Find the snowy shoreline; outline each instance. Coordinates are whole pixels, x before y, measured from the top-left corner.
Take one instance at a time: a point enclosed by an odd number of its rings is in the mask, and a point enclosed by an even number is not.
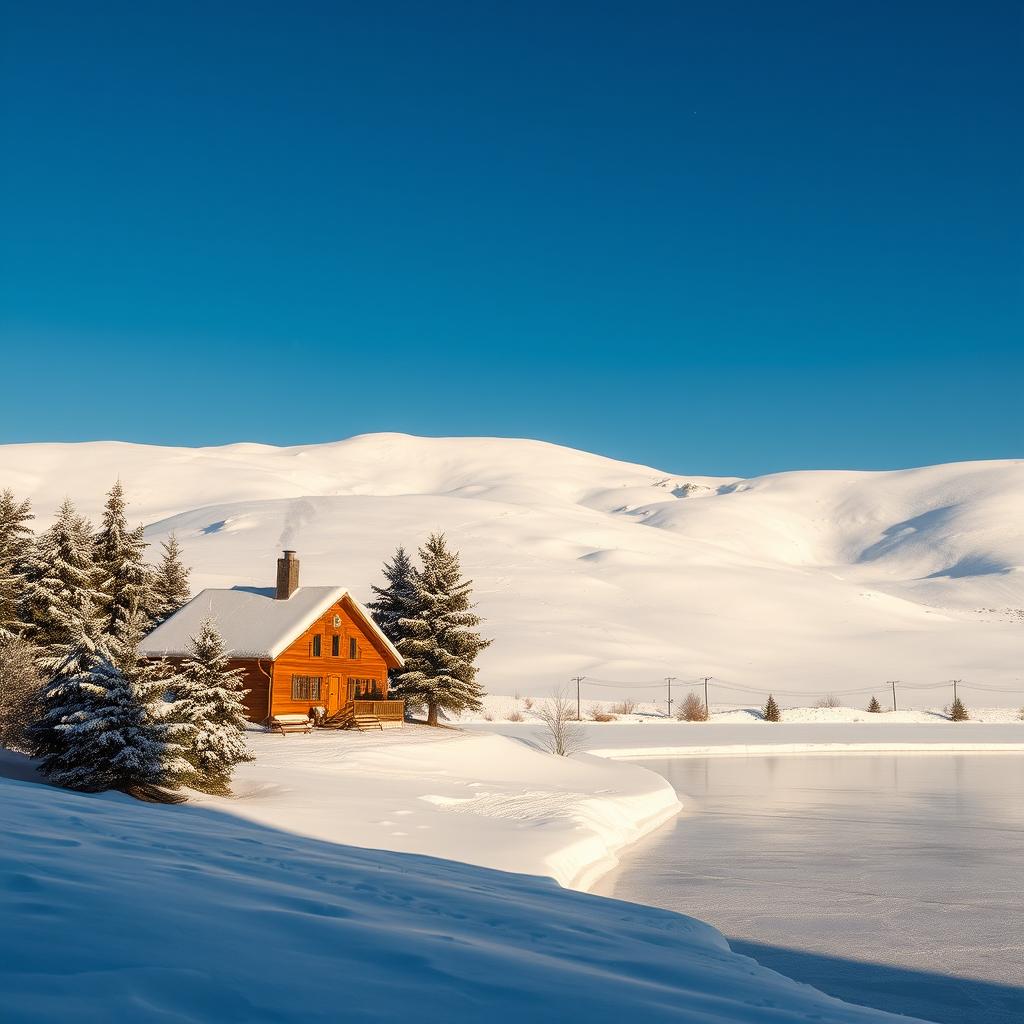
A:
[[[564,887],[585,891],[618,863],[618,853],[678,814],[681,806],[673,789],[662,777],[644,768],[584,754],[571,758],[556,758],[518,740],[466,730],[436,730],[408,724],[405,728],[381,733],[323,732],[287,738],[253,731],[248,738],[257,760],[237,769],[233,799],[192,795],[190,802],[309,837],[349,845],[439,857],[502,870],[549,876]]]

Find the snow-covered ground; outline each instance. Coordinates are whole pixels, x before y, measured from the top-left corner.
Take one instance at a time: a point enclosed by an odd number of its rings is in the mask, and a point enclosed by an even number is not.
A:
[[[606,758],[629,759],[798,753],[961,752],[1024,752],[1024,719],[1019,708],[971,708],[972,719],[965,722],[951,722],[941,709],[871,713],[855,708],[783,708],[781,723],[764,722],[759,709],[712,706],[712,719],[707,722],[681,722],[667,716],[663,705],[640,704],[630,713],[616,713],[612,721],[598,722],[589,717],[596,706],[583,703],[584,721],[573,724],[576,749]],[[461,716],[461,728],[519,738],[541,748],[549,735],[538,714],[548,701],[542,698],[496,696],[487,697],[483,713]],[[602,703],[605,712],[615,708],[615,701]]]
[[[550,876],[566,887],[584,889],[616,863],[616,852],[674,816],[680,808],[673,789],[662,777],[640,768],[586,755],[574,759],[557,758],[505,737],[407,725],[403,729],[368,733],[328,731],[286,736],[253,731],[248,735],[256,760],[237,768],[233,799],[193,796],[194,802],[268,826],[331,842],[453,859],[497,869]]]
[[[462,554],[494,644],[482,656],[482,681],[490,691],[546,694],[578,673],[588,677],[590,700],[618,696],[609,682],[715,677],[712,701],[757,702],[768,688],[785,702],[861,687],[854,703],[865,705],[873,687],[885,703],[885,679],[902,680],[901,707],[940,707],[949,700],[947,679],[962,678],[967,705],[1024,704],[1020,659],[1024,619],[1024,462],[1014,461],[952,464],[898,472],[793,472],[746,480],[698,477],[620,462],[535,441],[485,438],[429,439],[382,433],[324,445],[284,448],[243,444],[201,450],[115,443],[0,446],[0,473],[5,485],[33,499],[42,526],[67,494],[94,516],[115,477],[125,481],[133,515],[146,522],[153,543],[175,530],[195,571],[195,586],[268,585],[279,547],[298,548],[307,585],[346,585],[362,600],[398,541],[414,547],[432,529],[445,529]],[[663,697],[661,684],[637,695],[652,700]]]
[[[258,761],[239,772],[237,800],[207,799],[177,807],[141,804],[119,794],[83,795],[41,785],[25,757],[0,752],[0,976],[4,1024],[140,1022],[278,1021],[531,1021],[554,1022],[681,1021],[695,1024],[896,1021],[893,1017],[837,1002],[732,953],[716,930],[684,916],[560,889],[542,873],[577,881],[622,843],[676,807],[670,786],[640,767],[598,761],[548,758],[499,737],[410,729],[374,735],[253,736]],[[474,864],[516,867],[515,875]]]

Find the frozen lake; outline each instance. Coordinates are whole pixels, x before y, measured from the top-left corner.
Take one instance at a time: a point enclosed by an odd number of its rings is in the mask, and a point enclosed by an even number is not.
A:
[[[639,844],[594,892],[680,911],[716,925],[736,949],[781,972],[850,1001],[952,1024],[1017,1024],[1024,1019],[1024,756],[1012,754],[880,754],[858,755],[699,758],[641,762],[669,779],[688,810],[678,819]]]

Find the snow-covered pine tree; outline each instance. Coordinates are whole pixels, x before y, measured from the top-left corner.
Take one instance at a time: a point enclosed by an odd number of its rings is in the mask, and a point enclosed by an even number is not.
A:
[[[207,619],[197,636],[192,639],[192,654],[170,684],[174,694],[173,719],[186,727],[181,739],[185,744],[184,755],[192,769],[187,784],[206,793],[229,794],[232,773],[239,763],[254,760],[244,739],[247,722],[243,698],[248,691],[242,687],[242,671],[229,668],[229,659],[220,634],[213,622]]]
[[[34,518],[29,499],[18,501],[11,490],[5,490],[0,496],[0,641],[20,635],[28,629],[27,581],[34,555],[34,535],[28,523]]]
[[[774,699],[774,696],[770,694],[762,711],[763,719],[769,722],[781,722],[781,713],[779,708]]]
[[[405,634],[397,646],[407,663],[394,682],[397,695],[427,704],[428,724],[437,725],[439,709],[456,712],[482,709],[483,690],[477,681],[475,659],[492,641],[483,639],[474,629],[483,621],[474,612],[470,598],[472,581],[462,579],[458,553],[448,549],[444,535],[434,533],[419,550],[421,566],[413,575],[415,592],[411,610],[399,623]]]
[[[181,755],[182,746],[175,738],[182,728],[165,717],[161,695],[166,685],[155,666],[138,658],[136,644],[144,623],[138,613],[125,625],[123,639],[115,640],[103,631],[104,615],[88,600],[64,628],[69,640],[53,645],[48,661],[53,665],[53,676],[43,693],[44,715],[31,732],[36,755],[42,756],[41,770],[52,783],[69,788],[93,792],[115,789],[150,796],[153,787],[176,786],[191,768]]]
[[[129,529],[126,516],[126,503],[122,484],[118,479],[108,493],[100,528],[95,538],[94,553],[100,590],[104,596],[108,632],[115,634],[124,630],[129,620],[141,610],[148,612],[151,603],[152,571],[142,558],[147,545],[144,539],[144,526]]]
[[[871,713],[881,713],[882,709],[877,697],[872,696],[867,711]]]
[[[0,640],[0,747],[28,752],[31,747],[27,731],[39,716],[42,681],[36,661],[37,651],[29,641],[18,635],[8,635]]]
[[[76,512],[70,500],[64,500],[53,525],[41,535],[35,549],[28,581],[28,597],[34,637],[38,645],[43,648],[67,642],[69,624],[89,605],[91,614],[96,614],[96,606],[103,598],[96,585],[97,573],[93,555],[93,538],[91,524]]]
[[[181,557],[181,550],[175,535],[171,533],[163,543],[161,557],[152,578],[150,615],[154,626],[159,624],[179,610],[190,598],[189,570],[184,564]]]
[[[406,634],[401,623],[403,618],[409,615],[414,607],[416,596],[413,564],[404,547],[399,544],[390,562],[385,562],[382,570],[386,583],[384,587],[371,586],[375,597],[368,605],[377,624],[388,639],[396,646]],[[392,670],[391,677],[395,679],[402,670]]]

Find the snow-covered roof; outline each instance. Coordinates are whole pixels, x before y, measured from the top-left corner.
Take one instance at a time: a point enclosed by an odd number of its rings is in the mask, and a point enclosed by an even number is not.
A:
[[[404,664],[401,655],[379,629],[369,612],[342,587],[300,587],[286,600],[276,600],[274,588],[237,587],[230,589],[206,589],[144,638],[138,652],[145,657],[165,657],[186,656],[192,652],[191,639],[198,635],[205,620],[212,619],[220,632],[226,648],[232,657],[275,659],[321,615],[336,603],[344,599],[361,623],[380,643],[397,666]]]

